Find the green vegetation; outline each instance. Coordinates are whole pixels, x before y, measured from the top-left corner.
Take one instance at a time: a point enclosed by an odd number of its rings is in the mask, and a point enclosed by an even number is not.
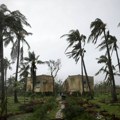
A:
[[[83,106],[80,106],[82,105],[78,103],[82,102],[83,105],[84,101],[82,98],[76,97],[69,97],[66,101],[66,107],[63,111],[65,119],[66,120],[95,120],[95,117],[91,115],[87,112],[85,110]]]
[[[37,106],[32,116],[30,116],[32,117],[27,119],[30,120],[39,120],[37,119],[42,120],[54,119],[55,117],[55,115],[57,111],[57,104],[54,97],[50,97],[50,98],[46,100],[44,104]]]
[[[111,98],[110,95],[108,95],[104,94],[104,95],[95,96],[94,99],[90,100],[87,99],[87,97],[83,98],[84,97],[72,96],[67,96],[65,101],[64,102],[66,107],[63,111],[65,120],[93,120],[97,119],[94,117],[99,113],[104,115],[105,113],[109,119],[110,120],[112,120],[111,117],[113,114],[114,116],[120,118],[120,113],[117,111],[120,111],[120,103],[111,103],[110,98]],[[24,104],[24,97],[18,97],[19,101],[19,103],[14,104],[14,98],[12,97],[8,97],[8,114],[12,115],[10,118],[10,120],[17,120],[17,116],[18,117],[24,120],[35,120],[40,119],[40,120],[44,118],[44,120],[47,120],[54,119],[59,108],[58,102],[57,102],[55,97],[41,97],[37,95],[33,101],[32,99],[32,102],[30,97],[26,97],[26,100]],[[31,110],[31,106],[32,104],[33,111],[29,113],[25,110]],[[120,95],[118,95],[118,99],[120,99]]]
[[[116,111],[120,111],[120,102],[114,103],[112,103],[111,99],[110,94],[105,95],[105,94],[101,95],[100,95],[96,97],[92,100],[90,100],[91,103],[96,104],[101,107],[96,109],[95,110],[99,112],[102,111],[107,111],[110,115],[114,115],[120,118],[120,113]],[[120,100],[120,95],[118,95],[118,99]]]

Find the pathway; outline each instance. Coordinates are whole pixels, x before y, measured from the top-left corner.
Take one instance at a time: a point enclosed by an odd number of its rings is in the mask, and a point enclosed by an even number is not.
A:
[[[58,97],[57,99],[59,102],[59,106],[60,108],[57,112],[55,118],[58,119],[63,119],[63,112],[61,111],[65,108],[64,101],[60,98],[62,97]]]

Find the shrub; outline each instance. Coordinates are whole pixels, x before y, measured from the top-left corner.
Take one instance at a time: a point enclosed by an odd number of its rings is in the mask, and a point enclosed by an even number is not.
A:
[[[83,113],[84,112],[84,108],[80,107],[76,105],[68,105],[64,110],[63,108],[63,112],[65,116],[65,120],[72,120]]]
[[[37,106],[35,112],[34,112],[32,117],[29,119],[27,120],[49,120],[50,118],[49,113],[48,115],[48,111],[50,111],[56,107],[57,105],[56,101],[55,103],[55,98],[51,97],[47,99],[45,103],[42,104]]]

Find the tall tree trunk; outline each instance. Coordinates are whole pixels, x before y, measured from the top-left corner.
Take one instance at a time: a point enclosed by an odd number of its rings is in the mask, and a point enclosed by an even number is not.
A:
[[[116,87],[115,84],[114,76],[113,72],[111,59],[109,50],[108,46],[107,39],[105,32],[105,29],[104,31],[104,35],[106,43],[106,46],[108,58],[108,66],[110,74],[110,79],[112,83],[112,87],[111,91],[112,99],[113,102],[117,101]]]
[[[14,88],[15,88],[14,93],[14,102],[17,103],[18,103],[17,90],[17,85],[18,79],[17,81],[18,77],[18,71],[19,65],[20,51],[20,38],[18,36],[18,45],[17,58],[16,71],[15,77],[15,81]]]
[[[5,78],[4,76],[5,82],[5,101],[6,99],[5,103],[5,107],[6,114],[7,116],[7,66],[4,70]]]
[[[32,92],[34,96],[35,87],[36,79],[36,70],[35,61],[33,61],[31,67],[31,78],[32,76],[33,87]]]
[[[27,80],[28,74],[26,77],[25,75],[25,79],[24,83],[25,81],[24,86],[24,105],[25,103],[25,98],[26,100],[25,96],[27,85]]]
[[[83,73],[83,53],[81,53],[81,69],[82,81],[82,96],[84,93],[84,86]],[[80,45],[80,49],[82,49],[81,40],[81,38],[79,41]]]
[[[34,95],[34,74],[32,66],[31,69],[31,74],[32,82],[33,86],[32,84],[33,89],[32,87],[32,92]]]
[[[82,62],[82,58],[81,58],[81,75],[82,75],[82,95],[84,94],[84,79],[83,79],[83,62]],[[82,56],[81,56],[82,57]]]
[[[33,91],[35,91],[36,78],[36,72],[34,68],[33,80]]]
[[[83,56],[81,57],[82,61],[85,74],[88,87],[91,98],[93,98],[92,91],[90,85],[88,76],[87,72],[84,61]]]
[[[2,32],[1,28],[0,30],[0,68],[1,72],[0,70],[1,76],[0,74],[1,82],[1,115],[3,115],[5,111],[5,105],[4,107],[5,103],[5,94],[4,81],[4,58],[3,60],[4,56],[3,58],[4,54],[4,52],[3,48],[4,50],[3,45]]]

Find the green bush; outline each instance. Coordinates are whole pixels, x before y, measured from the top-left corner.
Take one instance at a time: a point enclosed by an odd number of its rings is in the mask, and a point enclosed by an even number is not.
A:
[[[65,118],[65,120],[72,120],[84,112],[84,109],[83,108],[76,105],[68,105],[63,111]]]
[[[50,111],[54,109],[57,105],[56,100],[55,102],[55,98],[51,97],[49,98],[45,101],[46,102],[41,105],[37,106],[35,112],[34,112],[32,117],[29,119],[27,120],[49,120],[50,119],[49,112]]]
[[[82,98],[74,97],[73,96],[66,99],[66,101],[67,105],[65,109],[63,111],[65,119],[66,120],[95,120],[95,118],[88,113],[87,113],[83,107],[81,107],[80,103],[83,103],[84,102]]]

